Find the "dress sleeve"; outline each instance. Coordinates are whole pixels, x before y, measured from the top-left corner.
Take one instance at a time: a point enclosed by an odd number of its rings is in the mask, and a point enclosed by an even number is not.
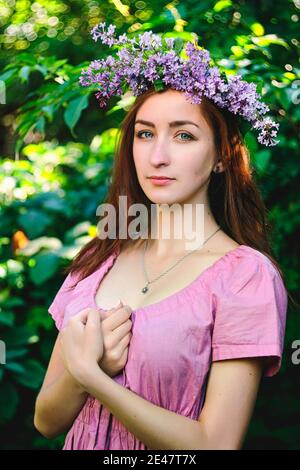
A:
[[[63,283],[57,293],[48,309],[48,311],[54,320],[56,326],[58,330],[61,330],[63,322],[65,309],[66,306],[70,300],[72,295],[72,289],[69,288],[75,284],[79,274],[75,275],[70,272],[65,279]]]
[[[288,296],[282,278],[275,266],[266,256],[255,250],[255,252],[245,255],[231,264],[225,276],[219,276],[217,289],[214,297],[215,303],[215,314],[212,337],[212,361],[217,361],[227,359],[266,356],[266,361],[263,376],[274,376],[280,369],[281,365],[284,341]]]

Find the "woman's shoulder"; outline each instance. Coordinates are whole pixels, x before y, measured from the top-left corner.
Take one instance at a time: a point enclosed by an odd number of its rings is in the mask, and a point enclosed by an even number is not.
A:
[[[230,276],[234,273],[258,269],[264,267],[275,275],[278,271],[275,265],[269,256],[259,249],[246,244],[240,244],[224,232],[220,230],[212,245],[212,250],[216,255],[217,263],[216,261],[217,271],[221,274]]]
[[[212,274],[214,279],[213,286],[215,293],[220,296],[243,295],[246,297],[263,295],[269,291],[275,291],[285,297],[286,291],[281,274],[272,260],[269,256],[258,249],[245,244],[241,244],[225,253],[217,263],[216,268]]]
[[[241,272],[245,269],[248,271],[254,270],[255,271],[264,269],[272,275],[279,275],[279,271],[269,255],[258,249],[251,246],[245,244],[241,244],[232,250],[228,252],[228,257],[231,262],[231,266],[233,270]]]

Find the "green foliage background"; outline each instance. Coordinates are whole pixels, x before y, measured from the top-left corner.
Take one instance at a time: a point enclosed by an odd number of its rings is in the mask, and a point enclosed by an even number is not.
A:
[[[138,0],[134,2],[76,0],[63,2],[59,0],[0,0],[0,163],[0,222],[0,339],[6,342],[6,364],[0,365],[0,420],[2,449],[60,449],[65,436],[49,441],[39,434],[33,426],[34,402],[42,381],[57,332],[47,309],[63,280],[62,268],[68,264],[81,246],[95,236],[96,208],[104,199],[110,178],[114,155],[114,142],[119,123],[124,117],[124,104],[116,97],[111,100],[108,112],[100,109],[94,96],[77,84],[80,70],[92,60],[111,52],[108,48],[102,49],[90,36],[90,29],[100,21],[115,22],[119,32],[152,30],[157,33],[169,31],[185,38],[186,32],[195,32],[199,37],[199,44],[208,49],[218,65],[229,73],[238,73],[262,86],[263,97],[280,123],[280,145],[272,148],[262,147],[250,132],[247,137],[255,168],[255,175],[266,203],[269,219],[274,225],[274,250],[285,274],[290,292],[296,299],[299,286],[299,245],[296,235],[300,220],[299,179],[299,122],[300,118],[299,65],[299,2],[288,0],[269,1],[193,0],[171,2]],[[300,338],[299,310],[291,307],[289,311],[282,369],[276,377],[263,379],[244,449],[300,449],[299,365],[292,363],[293,342]]]

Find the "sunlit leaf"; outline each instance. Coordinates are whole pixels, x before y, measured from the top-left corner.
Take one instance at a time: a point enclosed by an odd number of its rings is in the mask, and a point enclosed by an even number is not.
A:
[[[232,1],[230,0],[219,0],[221,1],[217,1],[213,8],[215,10],[213,11],[219,12],[228,7],[232,6]]]
[[[79,119],[82,112],[88,105],[88,97],[87,95],[83,95],[69,102],[66,109],[64,113],[64,119],[66,123],[70,129],[72,133],[75,126]]]

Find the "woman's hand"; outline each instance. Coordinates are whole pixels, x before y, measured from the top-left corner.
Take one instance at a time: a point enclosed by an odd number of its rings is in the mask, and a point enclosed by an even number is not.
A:
[[[61,338],[60,345],[62,358],[65,367],[69,372],[83,388],[89,376],[95,368],[99,368],[98,364],[102,358],[104,349],[100,313],[95,309],[87,308],[70,318],[65,328],[61,329]]]
[[[101,312],[102,321],[101,322],[103,338],[104,352],[99,364],[100,368],[108,375],[112,377],[118,374],[125,366],[128,356],[128,346],[132,335],[131,331],[132,325],[130,318],[132,310],[128,305],[124,306],[121,301],[119,305],[105,312]]]

